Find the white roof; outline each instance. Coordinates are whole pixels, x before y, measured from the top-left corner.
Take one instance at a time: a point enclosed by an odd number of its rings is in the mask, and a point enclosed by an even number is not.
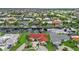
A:
[[[0,37],[0,42],[3,44],[4,41],[7,40],[6,43],[7,44],[15,44],[13,43],[17,42],[19,35],[20,34],[5,34],[4,36]]]

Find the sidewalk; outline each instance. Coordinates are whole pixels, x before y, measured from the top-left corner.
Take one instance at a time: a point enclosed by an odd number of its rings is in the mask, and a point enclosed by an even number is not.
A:
[[[61,45],[63,46],[59,46],[59,49],[56,51],[63,51],[61,50],[65,47],[68,48],[68,51],[75,51],[73,49],[67,46]]]
[[[21,45],[16,51],[22,51],[24,48],[26,44],[25,43]]]

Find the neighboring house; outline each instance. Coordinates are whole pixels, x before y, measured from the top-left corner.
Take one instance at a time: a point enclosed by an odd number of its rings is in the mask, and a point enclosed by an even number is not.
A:
[[[74,40],[79,42],[79,35],[73,35],[70,37]]]
[[[18,40],[19,34],[6,34],[0,37],[0,48],[2,48],[2,50],[8,49],[15,45],[15,44]]]
[[[63,29],[48,29],[49,35],[50,33],[51,42],[56,45],[62,44],[61,43],[62,41],[66,41],[70,39],[71,38],[67,35],[67,31],[66,33]]]
[[[70,37],[72,38],[71,39],[77,42],[77,47],[79,47],[79,35],[74,35]]]

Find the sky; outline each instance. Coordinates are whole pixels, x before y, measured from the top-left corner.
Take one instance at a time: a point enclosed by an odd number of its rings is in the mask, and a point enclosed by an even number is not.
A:
[[[3,8],[16,8],[14,7],[19,8],[78,8],[79,7],[78,3],[79,5],[79,0],[0,0],[0,7]]]

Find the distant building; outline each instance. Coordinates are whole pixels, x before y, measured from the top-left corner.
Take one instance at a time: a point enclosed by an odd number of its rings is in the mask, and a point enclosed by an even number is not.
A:
[[[50,21],[52,19],[45,17],[47,18],[42,19],[45,21]]]
[[[61,27],[62,21],[59,19],[54,19],[52,22],[55,28],[56,27]]]
[[[4,24],[4,20],[1,20],[0,18],[0,25],[3,24]]]
[[[16,22],[17,21],[15,17],[11,17],[8,19],[6,19],[7,23],[12,24]]]

